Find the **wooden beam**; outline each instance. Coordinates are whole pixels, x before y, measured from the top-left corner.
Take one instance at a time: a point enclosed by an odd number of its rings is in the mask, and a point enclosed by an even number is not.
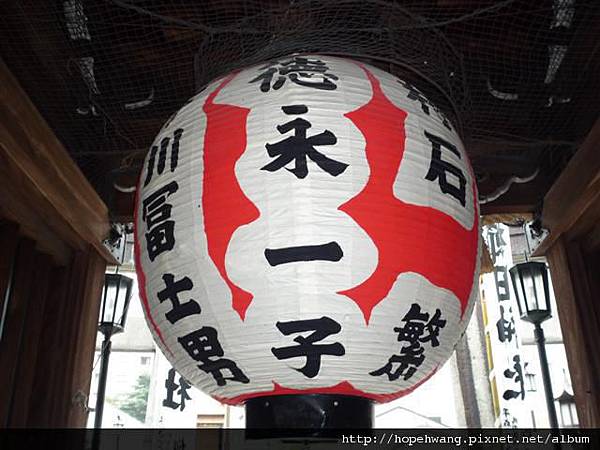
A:
[[[4,153],[0,151],[0,216],[14,223],[19,225],[19,233],[36,242],[36,246],[43,252],[53,257],[57,264],[65,267],[71,260],[71,248],[77,249],[81,247],[82,243],[75,235],[70,227],[65,227],[62,219],[52,212],[52,208],[45,197],[36,189],[32,189],[27,180],[20,176],[20,173]]]
[[[107,208],[62,145],[4,63],[0,59],[0,151],[3,161],[12,167],[9,180],[1,180],[3,185],[18,183],[21,189],[41,195],[45,200],[43,204],[29,206],[42,209],[45,215],[54,219],[48,226],[61,237],[69,236],[68,241],[80,241],[78,247],[83,248],[89,243],[110,263],[116,262],[102,242],[108,234],[110,228]]]
[[[511,213],[532,213],[542,202],[544,193],[550,188],[552,181],[547,175],[541,173],[528,183],[513,183],[505,193],[495,200],[485,204],[480,204],[481,215]],[[483,183],[479,186],[480,195],[490,194],[496,190],[499,186],[507,181],[511,176],[505,176],[502,180],[500,184],[496,183],[492,184],[493,188],[490,190],[490,183]]]
[[[572,232],[577,230],[582,233],[595,226],[596,215],[586,213],[593,212],[593,205],[597,203],[600,196],[600,119],[598,119],[583,143],[546,195],[544,199],[542,214],[542,225],[549,230],[550,234],[536,251],[536,255],[543,255],[563,233],[570,231],[572,239],[576,237]]]
[[[598,194],[590,203],[587,209],[577,222],[569,229],[565,231],[563,235],[569,240],[575,239],[580,240],[587,245],[584,246],[587,252],[595,250],[598,246],[600,222],[600,184],[596,189],[598,190]]]

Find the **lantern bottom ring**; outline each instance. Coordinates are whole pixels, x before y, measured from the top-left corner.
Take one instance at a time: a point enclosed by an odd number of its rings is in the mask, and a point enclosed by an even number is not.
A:
[[[245,403],[247,438],[283,438],[287,437],[316,438],[338,438],[336,431],[346,429],[371,429],[373,424],[373,401],[362,397],[331,394],[301,394],[299,395],[284,395],[257,397],[249,400]]]

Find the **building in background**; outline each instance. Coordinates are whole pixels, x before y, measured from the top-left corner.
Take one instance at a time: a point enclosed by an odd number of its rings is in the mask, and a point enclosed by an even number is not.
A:
[[[480,282],[480,296],[484,314],[486,350],[488,355],[489,379],[494,405],[495,426],[503,428],[549,428],[549,421],[537,347],[534,338],[532,325],[520,319],[519,311],[508,270],[514,265],[526,261],[531,253],[531,245],[527,238],[524,226],[508,226],[500,223],[484,227],[484,237],[494,265],[492,273],[482,274]],[[578,423],[566,357],[553,290],[550,285],[552,318],[544,322],[549,369],[560,427],[577,427]]]

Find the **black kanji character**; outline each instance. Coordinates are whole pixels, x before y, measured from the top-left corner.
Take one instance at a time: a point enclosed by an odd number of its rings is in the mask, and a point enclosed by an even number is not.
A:
[[[188,291],[193,288],[193,284],[190,278],[185,277],[177,281],[175,281],[173,274],[164,274],[162,278],[165,284],[165,288],[157,294],[157,296],[161,303],[168,299],[172,304],[172,309],[166,313],[166,318],[173,324],[174,324],[181,319],[194,314],[200,314],[201,310],[200,306],[193,298],[182,304],[179,299],[179,294],[184,291]]]
[[[444,328],[447,320],[441,319],[441,312],[438,308],[430,321],[429,314],[422,312],[419,304],[413,303],[410,309],[403,318],[402,321],[407,323],[402,327],[395,327],[394,331],[398,333],[398,342],[404,341],[413,344],[417,342],[425,343],[431,340],[431,346],[435,347],[439,346],[438,336],[441,328]],[[427,329],[428,334],[424,337],[425,329]]]
[[[398,333],[398,342],[405,341],[411,343],[418,342],[423,333],[424,333],[425,325],[429,318],[429,314],[421,312],[419,304],[413,303],[411,307],[402,320],[406,324],[402,327],[395,327],[394,331]]]
[[[508,389],[503,393],[503,399],[508,400],[517,398],[520,396],[523,400],[525,397],[525,392],[523,374],[519,355],[515,355],[513,358],[514,364],[513,366],[514,370],[506,369],[503,373],[505,378],[514,379],[514,382],[519,383],[520,387],[520,391],[516,391]]]
[[[279,331],[286,336],[297,333],[312,331],[312,333],[306,336],[299,335],[293,340],[299,345],[277,348],[273,347],[271,351],[278,360],[300,357],[305,357],[306,361],[305,366],[299,369],[295,369],[309,378],[313,378],[319,373],[322,355],[342,356],[346,353],[343,345],[337,342],[329,344],[315,344],[331,335],[339,333],[341,329],[340,324],[328,317],[322,317],[318,319],[314,319],[282,322],[277,322],[276,325]]]
[[[430,115],[430,107],[432,106],[430,102],[420,90],[418,89],[411,83],[398,79],[397,81],[409,91],[408,98],[412,100],[420,101],[422,110],[426,115]]]
[[[218,339],[217,331],[211,327],[204,327],[192,332],[185,336],[178,338],[178,341],[192,359],[201,363],[198,367],[207,373],[211,374],[219,386],[225,385],[228,380],[248,384],[249,380],[242,370],[237,367],[236,363],[229,359],[223,358],[224,352],[222,347]],[[222,374],[223,370],[228,370],[231,375],[227,377]]]
[[[425,136],[429,139],[432,145],[432,153],[430,165],[428,172],[424,178],[430,181],[437,180],[442,193],[449,194],[455,198],[464,206],[466,201],[465,194],[466,178],[460,168],[446,161],[441,158],[442,154],[441,149],[442,147],[449,150],[461,159],[460,151],[452,144],[439,137],[424,131]],[[453,175],[458,181],[458,187],[448,182],[447,174]]]
[[[504,230],[501,227],[493,226],[488,229],[488,240],[490,252],[492,259],[493,263],[495,264],[498,257],[503,256],[505,247],[507,245],[503,237]]]
[[[448,120],[446,116],[435,106],[430,102],[420,90],[410,83],[399,79],[398,82],[404,86],[409,92],[407,97],[411,100],[419,101],[421,105],[422,110],[426,115],[430,116],[430,109],[433,109],[436,113],[438,117],[442,122],[445,127],[450,130],[452,129]]]
[[[513,335],[516,333],[514,317],[512,315],[512,308],[509,308],[510,320],[505,320],[504,315],[505,311],[503,306],[501,304],[500,308],[501,318],[497,321],[496,325],[498,333],[498,339],[502,342],[508,341],[512,342]]]
[[[446,324],[446,320],[441,319],[441,312],[438,308],[431,319],[426,326],[428,333],[428,335],[420,338],[420,342],[423,343],[431,341],[431,346],[435,347],[439,346],[439,342],[438,338],[439,334],[441,328],[444,328]]]
[[[423,362],[425,358],[423,348],[417,341],[417,343],[402,347],[400,355],[392,355],[384,366],[376,370],[368,373],[373,376],[379,376],[386,374],[389,381],[396,381],[401,375],[405,381],[409,379],[415,374],[417,369]],[[393,366],[399,364],[395,367]]]
[[[307,156],[323,170],[333,176],[337,176],[344,172],[349,165],[332,159],[315,150],[315,146],[334,145],[338,142],[336,136],[328,130],[307,138],[307,130],[312,127],[311,123],[302,118],[296,118],[291,121],[276,127],[280,134],[284,134],[294,129],[294,135],[276,143],[265,145],[269,156],[276,159],[260,169],[275,172],[294,160],[294,168],[286,169],[300,179],[304,178],[308,175]],[[282,106],[283,111],[287,114],[302,114],[308,111],[305,105]]]
[[[178,164],[179,143],[184,130],[179,128],[174,131],[173,140],[171,147],[170,168],[171,172],[174,172]],[[165,168],[167,157],[167,151],[170,140],[170,137],[166,137],[161,140],[160,147],[160,151],[158,155],[157,175],[161,175]],[[151,149],[148,161],[147,171],[144,186],[147,186],[153,176],[156,157],[158,150],[158,146],[154,145]]]
[[[494,276],[498,299],[499,301],[503,301],[510,300],[510,295],[507,266],[495,266],[494,269]]]
[[[306,261],[330,261],[335,262],[340,261],[343,256],[343,252],[338,243],[334,241],[326,244],[318,245],[301,246],[273,249],[265,249],[264,255],[271,266],[275,266],[288,263]]]
[[[504,428],[518,428],[518,423],[517,418],[516,418],[512,416],[507,408],[503,408],[503,412],[504,418],[503,424]]]
[[[172,206],[165,201],[172,194],[178,190],[178,186],[177,182],[173,181],[156,190],[156,191],[144,198],[142,205],[142,218],[146,223],[148,229],[152,228],[157,224],[163,222],[171,217],[171,212]]]
[[[168,376],[164,383],[167,390],[166,397],[162,402],[163,406],[173,409],[179,408],[182,412],[185,408],[185,400],[192,400],[187,391],[191,386],[183,377],[179,376],[179,385],[175,381],[175,375],[176,373],[174,369],[169,369]],[[173,397],[176,392],[179,396],[179,403],[175,402]]]
[[[338,87],[332,80],[337,81],[339,78],[335,75],[326,72],[330,69],[323,61],[316,59],[311,59],[304,57],[296,56],[289,60],[281,62],[277,61],[273,61],[260,68],[263,72],[249,82],[252,83],[260,81],[260,88],[262,92],[268,92],[271,88],[278,91],[284,84],[287,77],[293,82],[299,85],[324,90],[334,90]]]
[[[401,375],[405,381],[412,377],[425,359],[423,343],[430,342],[431,347],[439,346],[439,338],[440,329],[445,327],[447,321],[441,318],[441,312],[438,308],[431,319],[429,313],[422,312],[419,304],[413,303],[411,307],[402,320],[405,324],[401,327],[395,327],[394,331],[398,333],[398,342],[407,342],[407,345],[403,345],[400,351],[400,355],[392,355],[384,366],[368,374],[375,376],[387,375],[389,381],[396,381]]]
[[[165,251],[168,251],[173,249],[175,243],[174,236],[174,229],[175,221],[169,220],[156,225],[155,227],[145,234],[149,259],[152,261],[159,255]]]
[[[145,234],[147,245],[148,257],[152,262],[159,255],[166,251],[172,250],[175,244],[174,228],[176,223],[172,220],[169,220],[171,216],[172,205],[165,202],[169,196],[178,190],[178,185],[174,180],[154,192],[145,198],[142,202],[142,218],[146,224],[147,230]]]
[[[249,383],[249,379],[247,377],[237,366],[234,361],[225,358],[221,358],[215,361],[209,360],[197,366],[205,372],[211,374],[217,383],[218,386],[222,386],[226,385],[227,381],[236,381],[245,384]],[[230,376],[226,376],[222,373],[226,370],[230,372]]]
[[[178,341],[187,352],[190,357],[196,361],[202,361],[207,360],[212,357],[221,357],[225,355],[218,339],[217,331],[211,327],[203,327],[198,330],[192,332],[185,336],[178,338]]]

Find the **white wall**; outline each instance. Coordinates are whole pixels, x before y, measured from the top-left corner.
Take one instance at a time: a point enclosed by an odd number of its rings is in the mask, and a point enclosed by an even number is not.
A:
[[[465,427],[464,411],[458,378],[455,355],[453,355],[447,363],[434,375],[426,382],[414,391],[404,397],[386,404],[376,405],[375,410],[375,428],[442,428],[449,427],[456,428]]]

